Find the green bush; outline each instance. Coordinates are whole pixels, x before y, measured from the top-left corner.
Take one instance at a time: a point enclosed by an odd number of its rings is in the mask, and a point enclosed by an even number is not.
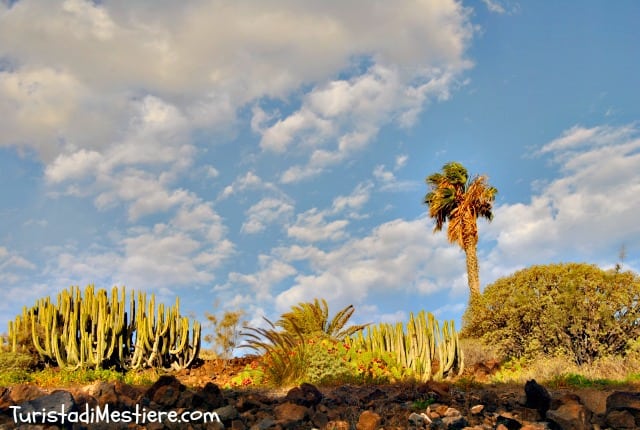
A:
[[[630,272],[605,271],[594,265],[572,263],[530,267],[498,280],[486,288],[482,295],[473,299],[464,316],[463,337],[479,338],[487,345],[491,345],[506,358],[532,358],[540,356],[564,356],[578,364],[590,363],[601,357],[625,354],[630,340],[640,338],[640,302],[640,279],[637,274]]]

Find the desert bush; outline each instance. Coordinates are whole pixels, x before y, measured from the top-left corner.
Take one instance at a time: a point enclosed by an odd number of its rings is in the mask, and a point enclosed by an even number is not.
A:
[[[499,280],[486,288],[482,295],[474,298],[464,316],[463,337],[479,338],[487,345],[493,345],[505,358],[529,358],[543,356],[559,356],[578,364],[591,363],[600,358],[612,355],[622,355],[627,352],[630,339],[637,339],[640,335],[640,279],[635,273],[603,270],[594,265],[571,263],[529,267]]]
[[[484,344],[480,339],[470,338],[464,338],[459,340],[460,344],[460,348],[464,357],[465,367],[470,367],[478,363],[482,363],[493,360],[500,361],[500,358],[492,346]]]
[[[247,323],[241,319],[245,317],[245,312],[241,310],[233,311],[228,310],[223,312],[221,316],[219,315],[207,313],[206,316],[209,324],[213,330],[213,334],[209,334],[204,337],[204,341],[213,343],[213,351],[211,351],[215,356],[225,359],[230,359],[233,355],[234,350],[240,345],[241,327]]]

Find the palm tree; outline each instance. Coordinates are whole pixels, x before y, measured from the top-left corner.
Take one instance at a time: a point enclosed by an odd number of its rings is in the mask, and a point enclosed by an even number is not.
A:
[[[492,208],[497,189],[489,185],[486,176],[476,176],[472,179],[469,178],[466,168],[457,162],[451,162],[444,165],[441,173],[434,173],[426,178],[426,182],[432,190],[426,194],[424,201],[429,207],[429,216],[435,220],[434,232],[441,231],[444,224],[448,221],[447,236],[450,243],[457,243],[464,251],[466,255],[466,264],[471,298],[476,297],[480,294],[479,270],[477,254],[478,231],[476,219],[482,216],[491,222],[493,217]]]

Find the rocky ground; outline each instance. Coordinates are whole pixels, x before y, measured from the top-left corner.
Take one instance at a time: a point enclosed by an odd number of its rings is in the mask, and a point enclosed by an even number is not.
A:
[[[81,387],[43,390],[34,385],[19,385],[9,388],[0,388],[0,429],[31,428],[109,429],[114,428],[183,429],[343,429],[369,430],[390,429],[493,429],[507,430],[564,429],[570,430],[603,429],[640,429],[640,392],[587,389],[550,391],[534,382],[512,387],[470,384],[469,388],[440,382],[375,386],[357,386],[317,387],[307,384],[285,390],[220,390],[234,372],[244,367],[247,361],[237,360],[226,364],[215,362],[171,376],[162,376],[152,387],[135,387],[120,383],[100,382]],[[124,417],[127,410],[131,419],[134,411],[152,413],[173,411],[178,415],[191,411],[215,411],[221,422],[170,422],[167,414],[161,423],[81,423],[33,424],[15,423],[13,413],[20,411],[24,419],[36,412],[61,410],[63,404],[66,411],[76,411],[76,416],[68,415],[68,420],[73,420],[89,408],[110,406]]]

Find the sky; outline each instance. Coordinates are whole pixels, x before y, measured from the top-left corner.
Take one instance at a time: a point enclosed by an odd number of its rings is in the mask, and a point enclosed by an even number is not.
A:
[[[640,50],[640,4],[636,1],[393,0],[309,1],[156,0],[98,1],[2,0],[0,8],[0,329],[26,306],[72,285],[121,286],[156,294],[158,301],[172,303],[179,295],[182,312],[204,322],[206,313],[243,309],[250,324],[260,325],[264,316],[272,320],[298,303],[324,297],[332,313],[352,303],[356,307],[353,323],[402,321],[421,309],[460,323],[468,298],[464,253],[434,229],[424,204],[425,178],[451,160],[461,162],[471,175],[484,174],[498,190],[492,223],[480,219],[478,249],[482,287],[529,265],[582,261],[610,268],[622,259],[625,269],[640,270]]]

